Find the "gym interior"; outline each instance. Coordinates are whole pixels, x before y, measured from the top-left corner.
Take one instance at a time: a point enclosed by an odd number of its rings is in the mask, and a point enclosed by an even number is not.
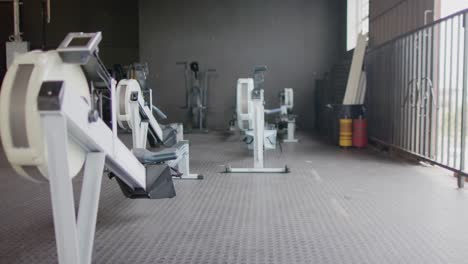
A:
[[[166,0],[81,0],[0,0],[0,263],[49,263],[72,264],[109,263],[263,263],[442,263],[468,263],[468,232],[461,231],[468,221],[468,196],[465,185],[468,175],[468,0],[202,0],[198,1]]]

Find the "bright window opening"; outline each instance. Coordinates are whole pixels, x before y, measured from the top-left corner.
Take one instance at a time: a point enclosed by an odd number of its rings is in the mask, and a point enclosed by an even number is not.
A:
[[[450,15],[468,8],[468,0],[441,0],[441,17],[445,17]]]
[[[360,32],[365,34],[369,32],[369,0],[347,0],[347,51],[355,48],[357,40],[357,37]]]

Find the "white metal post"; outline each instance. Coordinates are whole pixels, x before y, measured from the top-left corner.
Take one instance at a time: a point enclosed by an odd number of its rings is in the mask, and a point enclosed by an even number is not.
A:
[[[184,145],[185,146],[181,147],[178,155],[182,156],[177,160],[167,162],[171,166],[177,166],[179,171],[183,175],[179,178],[178,176],[174,179],[186,179],[190,180],[199,179],[203,179],[203,176],[202,176],[198,174],[191,174],[190,171],[190,167],[189,160],[190,162],[189,147],[189,142],[187,141],[183,141]]]
[[[92,262],[92,256],[97,216],[102,179],[105,162],[105,153],[96,152],[94,153],[88,153],[86,159],[83,183],[81,192],[77,226],[78,232],[80,256],[83,264],[87,264]]]
[[[14,33],[13,37],[14,41],[18,42],[22,41],[22,39],[20,29],[20,15],[19,4],[19,0],[13,0],[13,8],[14,26]]]
[[[295,130],[296,128],[295,123],[295,119],[290,119],[288,120],[287,133],[287,139],[283,141],[286,143],[294,143],[299,141],[295,138]]]
[[[138,101],[132,101],[130,102],[132,118],[131,120],[132,124],[132,132],[133,148],[135,149],[142,148],[146,148],[148,129],[149,125],[148,122],[142,122],[141,118],[140,117],[139,107],[140,107]]]
[[[183,141],[184,139],[184,129],[183,124],[175,124],[175,126],[177,133],[177,142]]]
[[[47,147],[48,169],[52,205],[53,211],[54,225],[59,263],[64,264],[81,264],[80,259],[78,243],[78,235],[76,227],[76,219],[73,192],[72,180],[69,174],[68,161],[68,156],[64,153],[68,153],[68,141],[66,119],[61,113],[41,113],[43,132],[45,136],[45,142]]]
[[[254,168],[264,168],[264,110],[263,101],[255,99],[253,102],[254,113],[253,111],[254,122],[253,126],[254,132]]]
[[[118,140],[117,129],[117,108],[116,104],[117,100],[116,89],[116,82],[113,78],[111,81],[111,112],[112,118],[111,116],[112,124],[112,131],[113,141],[111,142],[115,142]],[[113,155],[117,155],[117,153],[115,145],[113,145]]]
[[[149,123],[147,122],[142,122],[141,125],[141,148],[146,149],[147,141],[148,137],[146,136],[148,135]]]
[[[140,136],[141,138],[139,127],[139,121],[141,121],[137,117],[139,114],[139,110],[138,108],[139,106],[137,101],[132,101],[130,102],[131,110],[132,120],[131,118],[132,126],[132,135],[133,145],[133,149],[135,149],[139,148]]]
[[[180,160],[177,165],[178,165],[178,169],[181,174],[182,172],[182,178],[185,178],[189,176],[189,161],[186,154],[182,154],[182,156]]]

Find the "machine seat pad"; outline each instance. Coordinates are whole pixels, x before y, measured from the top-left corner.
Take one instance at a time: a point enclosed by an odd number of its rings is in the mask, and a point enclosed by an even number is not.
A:
[[[135,149],[134,148],[133,153],[139,161],[143,164],[157,164],[171,160],[174,160],[178,158],[177,152],[169,149],[165,149],[161,151],[157,152],[155,152],[145,149]]]

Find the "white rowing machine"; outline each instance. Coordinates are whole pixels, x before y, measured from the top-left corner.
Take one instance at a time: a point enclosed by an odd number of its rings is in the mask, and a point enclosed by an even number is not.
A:
[[[271,128],[265,125],[265,114],[277,111],[269,111],[264,109],[264,90],[262,87],[264,80],[264,74],[267,66],[255,67],[254,74],[254,78],[239,79],[237,85],[237,117],[239,129],[251,138],[253,142],[246,142],[253,146],[254,160],[253,168],[232,168],[230,165],[226,166],[226,173],[286,173],[290,171],[286,165],[282,168],[266,168],[264,165],[264,150],[268,148],[275,148],[270,145],[276,145],[276,128]]]
[[[161,143],[170,141],[175,143],[158,152],[159,156],[168,153],[176,153],[177,158],[166,162],[175,172],[177,179],[203,179],[202,175],[190,173],[190,168],[189,161],[190,157],[189,152],[189,142],[180,137],[183,137],[183,127],[166,126],[162,128],[152,113],[154,107],[151,102],[145,102],[139,83],[133,79],[122,79],[117,86],[117,119],[119,126],[123,129],[131,130],[132,134],[133,144],[133,149],[146,149],[147,141],[148,138],[153,138],[154,141]],[[174,133],[164,133],[164,131],[176,132]]]
[[[154,153],[138,148],[130,150],[117,137],[116,102],[116,83],[110,76],[98,56],[98,45],[101,40],[101,33],[69,33],[56,51],[33,51],[17,57],[5,75],[0,94],[0,133],[7,158],[17,173],[34,181],[49,182],[50,188],[55,232],[59,264],[88,264],[92,262],[92,252],[102,176],[106,169],[110,176],[116,178],[124,194],[130,198],[140,198],[157,199],[175,197],[175,191],[169,166],[163,162],[179,159],[176,152]],[[104,123],[96,106],[97,96],[100,90],[110,91],[112,127]],[[83,185],[81,191],[78,217],[75,212],[72,179],[78,175],[84,165]]]

